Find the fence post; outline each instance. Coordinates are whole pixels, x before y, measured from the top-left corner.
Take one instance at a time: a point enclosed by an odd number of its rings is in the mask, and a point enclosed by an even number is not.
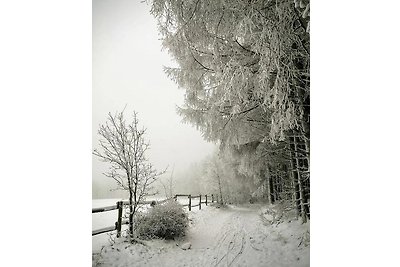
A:
[[[117,228],[117,237],[120,237],[121,233],[122,223],[122,217],[123,207],[123,203],[122,201],[118,201],[117,203],[118,213],[118,220],[116,224]]]
[[[199,210],[201,210],[201,193],[199,196]]]
[[[211,194],[211,198],[213,199],[211,201],[213,204],[214,200],[214,196],[215,195]]]
[[[208,205],[207,193],[205,196],[205,203],[207,207]]]
[[[175,201],[177,201],[177,195],[175,195],[174,198]]]
[[[189,199],[189,205],[188,206],[190,212],[191,210],[191,197],[190,193],[188,197]]]

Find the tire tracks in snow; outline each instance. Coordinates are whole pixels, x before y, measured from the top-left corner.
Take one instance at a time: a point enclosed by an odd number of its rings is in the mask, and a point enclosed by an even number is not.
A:
[[[140,266],[158,267],[162,266],[171,267],[207,267],[272,266],[286,267],[301,266],[309,266],[309,260],[307,254],[309,250],[299,251],[297,243],[287,243],[291,239],[290,234],[296,232],[288,231],[292,226],[288,225],[284,227],[264,224],[259,214],[259,207],[254,206],[250,208],[231,207],[226,209],[218,209],[212,208],[199,211],[197,215],[193,216],[194,224],[191,228],[185,241],[191,242],[192,246],[190,250],[183,250],[172,242],[168,243],[162,242],[153,242],[152,247],[144,248],[134,246],[129,253],[110,251],[110,258],[106,259],[102,265],[106,267],[115,266],[121,267]]]
[[[247,216],[256,211],[250,210],[231,210],[232,214],[229,218],[227,223],[221,225],[221,230],[223,230],[216,242],[214,249],[215,254],[213,258],[215,259],[213,266],[215,267],[220,266],[232,266],[241,259],[245,250],[248,246],[249,235],[245,228],[246,220],[254,216]]]

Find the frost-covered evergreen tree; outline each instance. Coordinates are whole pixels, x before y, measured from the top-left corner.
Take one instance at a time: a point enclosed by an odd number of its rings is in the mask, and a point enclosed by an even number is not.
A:
[[[224,149],[240,149],[253,143],[257,145],[252,153],[260,152],[256,155],[258,164],[253,169],[255,179],[262,180],[266,173],[277,173],[292,184],[293,199],[300,199],[301,203],[296,206],[304,219],[306,214],[306,197],[309,161],[309,107],[310,97],[309,20],[310,8],[308,0],[298,0],[268,1],[260,0],[250,1],[234,0],[230,1],[198,0],[152,0],[152,13],[158,20],[164,46],[178,63],[178,68],[165,68],[166,73],[185,91],[185,104],[177,110],[185,121],[195,125],[207,140],[219,142]],[[243,173],[244,164],[238,164],[238,174],[248,177],[249,173]],[[286,166],[286,171],[278,172],[282,165]],[[245,162],[249,154],[241,154]],[[268,182],[271,191],[275,187]],[[298,191],[303,196],[295,197]],[[284,151],[277,153],[283,147]]]

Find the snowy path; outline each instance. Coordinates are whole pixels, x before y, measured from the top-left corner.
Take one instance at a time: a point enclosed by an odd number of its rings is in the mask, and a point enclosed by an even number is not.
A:
[[[190,250],[183,250],[173,242],[156,241],[152,244],[151,249],[138,245],[133,246],[129,250],[126,244],[109,252],[101,266],[272,266],[309,266],[309,247],[299,246],[299,230],[304,230],[304,226],[297,222],[285,223],[279,226],[264,224],[262,220],[257,205],[247,208],[232,207],[227,209],[218,209],[209,207],[203,210],[192,213],[191,217],[193,224],[184,242],[191,242],[192,246]]]
[[[199,249],[204,251],[203,257],[199,263],[199,266],[230,266],[235,264],[246,266],[247,259],[247,255],[254,257],[255,253],[251,250],[251,242],[253,241],[252,232],[255,228],[255,224],[259,221],[258,213],[254,210],[234,208],[226,210],[222,209],[213,214],[213,212],[208,213],[208,220],[202,217],[198,227],[195,227],[189,234],[189,240],[191,240],[193,250]]]

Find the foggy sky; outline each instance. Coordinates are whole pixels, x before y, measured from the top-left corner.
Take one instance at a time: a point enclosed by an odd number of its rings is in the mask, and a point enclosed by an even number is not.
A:
[[[150,142],[151,146],[148,156],[151,162],[160,170],[168,166],[174,166],[176,172],[182,171],[192,163],[202,159],[214,149],[215,145],[205,142],[198,131],[191,126],[181,123],[181,118],[176,113],[176,105],[182,105],[184,92],[163,73],[163,66],[170,66],[174,65],[166,51],[162,51],[155,19],[149,12],[150,8],[147,4],[132,0],[93,0],[93,25],[92,47],[93,55],[92,127],[92,145],[94,149],[98,143],[98,137],[97,132],[99,124],[104,123],[109,112],[121,111],[127,105],[125,114],[128,119],[133,110],[137,111],[140,124],[147,128],[147,138]],[[93,198],[103,198],[110,197],[114,195],[106,193],[114,184],[112,180],[101,173],[107,170],[108,165],[101,162],[93,155],[92,162]]]

